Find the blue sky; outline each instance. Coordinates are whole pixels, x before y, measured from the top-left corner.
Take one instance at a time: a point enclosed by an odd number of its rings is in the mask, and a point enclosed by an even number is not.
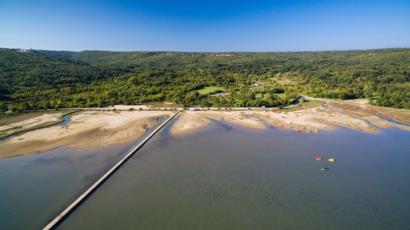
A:
[[[410,47],[410,1],[346,0],[348,1],[300,0],[277,1],[273,0],[236,1],[220,0],[201,1],[189,0],[160,1],[150,0],[113,0],[109,1],[45,0],[30,1],[16,0],[0,0],[0,47],[64,50],[122,50],[213,51],[280,51],[335,50],[404,47]]]

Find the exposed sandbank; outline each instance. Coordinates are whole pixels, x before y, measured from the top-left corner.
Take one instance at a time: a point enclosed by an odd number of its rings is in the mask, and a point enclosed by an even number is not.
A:
[[[69,124],[65,127],[58,125],[29,132],[11,138],[1,143],[0,144],[0,157],[7,157],[36,152],[44,151],[61,146],[80,147],[96,147],[108,145],[116,143],[122,143],[130,141],[145,134],[148,128],[152,128],[158,124],[158,118],[161,116],[169,116],[174,112],[168,111],[85,111],[72,116]],[[49,118],[54,120],[54,117]]]
[[[213,120],[223,121],[229,123],[252,128],[262,129],[269,125],[280,128],[289,129],[299,132],[306,132],[311,133],[334,130],[339,127],[342,127],[362,132],[371,133],[377,133],[382,128],[394,127],[410,131],[410,127],[394,123],[382,118],[394,118],[400,121],[406,122],[410,117],[410,111],[406,110],[370,106],[360,100],[360,104],[356,102],[343,102],[326,100],[309,107],[293,108],[289,111],[285,110],[243,111],[185,111],[175,123],[171,130],[171,134],[178,135],[193,132],[199,128],[204,127]]]
[[[297,132],[313,133],[333,130],[342,127],[362,132],[377,133],[382,128],[394,127],[410,131],[410,126],[392,122],[386,119],[392,118],[408,124],[410,120],[410,110],[398,109],[370,106],[364,100],[344,101],[320,99],[302,104],[288,109],[266,109],[256,108],[248,110],[247,108],[234,108],[234,111],[219,110],[215,108],[208,110],[192,111],[188,110],[181,113],[170,130],[171,135],[182,135],[197,131],[205,127],[213,121],[219,121],[250,128],[263,129],[269,126],[293,130]],[[158,116],[170,116],[175,111],[157,111],[153,110],[145,111],[133,106],[134,111],[129,111],[130,107],[124,106],[117,106],[115,111],[105,109],[101,110],[83,111],[72,116],[69,124],[65,127],[58,125],[28,132],[11,138],[4,142],[0,143],[0,157],[7,157],[36,152],[44,151],[61,146],[80,147],[97,147],[117,143],[127,142],[145,134],[147,129],[158,125]],[[10,124],[0,126],[1,130],[9,130],[15,127],[28,127],[43,122],[48,122],[57,120],[61,113],[47,114]]]
[[[7,123],[0,125],[0,133],[1,135],[5,135],[10,134],[17,131],[28,129],[46,124],[52,122],[54,122],[60,120],[63,113],[61,112],[54,112],[52,113],[47,113],[41,114],[39,113],[33,114],[32,118],[29,113],[27,116],[30,118],[19,121],[8,123]],[[19,120],[18,116],[15,120]]]
[[[206,126],[213,120],[219,121],[223,121],[228,123],[240,125],[245,127],[254,128],[265,128],[266,126],[262,119],[252,115],[253,112],[233,111],[184,111],[179,117],[177,121],[174,124],[170,131],[172,135],[184,134],[192,132],[198,129]]]

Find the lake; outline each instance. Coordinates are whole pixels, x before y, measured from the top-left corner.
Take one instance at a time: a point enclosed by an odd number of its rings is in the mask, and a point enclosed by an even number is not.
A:
[[[149,142],[60,225],[60,229],[401,229],[408,229],[410,223],[410,133],[396,129],[387,129],[376,135],[355,132],[344,129],[316,134],[304,134],[273,128],[261,131],[242,128],[215,121],[209,128],[190,135],[176,137],[170,136],[167,128]],[[54,181],[31,181],[39,186],[49,186]],[[50,192],[52,198],[65,190],[67,186]],[[329,157],[334,157],[337,161],[332,164],[325,161]],[[319,161],[314,160],[317,153],[326,159]],[[45,208],[38,204],[37,211]],[[320,171],[324,167],[328,167],[329,171]],[[36,199],[26,196],[27,200]]]
[[[129,143],[112,145],[104,148],[76,149],[61,147],[47,152],[5,159],[0,159],[0,186],[1,190],[0,203],[0,229],[39,229],[43,227],[66,206],[91,184],[123,155],[127,152],[129,148],[140,140],[136,140]]]

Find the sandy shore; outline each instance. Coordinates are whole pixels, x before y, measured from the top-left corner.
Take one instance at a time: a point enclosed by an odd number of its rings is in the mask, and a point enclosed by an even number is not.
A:
[[[2,125],[0,127],[0,132],[2,135],[11,133],[25,129],[29,129],[38,126],[52,122],[54,122],[60,120],[63,113],[61,112],[55,112],[53,113],[47,113],[40,115],[35,116],[21,121],[11,123]]]
[[[119,143],[127,142],[139,137],[146,133],[147,129],[155,127],[158,123],[159,116],[169,116],[174,113],[170,111],[85,111],[72,116],[69,125],[65,126],[58,125],[29,132],[11,138],[1,143],[0,144],[0,157],[7,157],[36,152],[44,151],[61,146],[80,147],[96,147]],[[53,116],[48,119],[54,119]],[[12,126],[16,124],[9,124]]]
[[[263,120],[255,116],[250,112],[234,111],[231,112],[227,111],[184,111],[180,116],[171,129],[170,132],[174,135],[184,134],[196,131],[197,129],[202,128],[208,125],[212,121],[221,121],[242,126],[252,128],[265,128],[266,126]]]
[[[377,133],[382,128],[394,127],[410,131],[410,127],[389,121],[382,118],[393,118],[406,123],[410,116],[410,110],[405,110],[377,107],[369,105],[362,100],[342,102],[329,100],[322,101],[311,108],[301,106],[301,109],[293,108],[291,110],[253,111],[185,111],[171,129],[171,133],[175,135],[187,134],[207,125],[213,120],[224,122],[251,128],[262,129],[270,126],[293,130],[297,132],[303,132],[314,133],[322,131],[328,131],[337,129],[338,127],[342,127],[362,132],[371,133]]]
[[[239,108],[233,111],[220,110],[216,109],[195,111],[187,110],[180,114],[170,131],[171,135],[183,135],[203,129],[212,122],[219,121],[240,126],[257,129],[264,129],[270,126],[302,132],[313,133],[334,130],[341,127],[368,133],[377,133],[383,128],[394,127],[410,131],[410,126],[387,120],[392,118],[407,125],[410,121],[410,110],[396,109],[371,106],[364,100],[344,101],[323,99],[319,99],[287,109],[265,109],[257,108],[249,110],[245,108]],[[10,138],[0,144],[0,157],[7,157],[48,150],[59,146],[82,147],[95,147],[118,143],[127,142],[141,136],[146,133],[147,129],[158,125],[158,117],[163,116],[169,116],[176,111],[141,111],[136,108],[132,111],[127,106],[117,106],[116,111],[110,110],[101,110],[83,111],[72,116],[69,125],[65,126],[59,125],[32,131]],[[22,127],[26,128],[43,123],[57,120],[62,115],[58,113],[52,113],[30,118],[25,120],[0,126],[0,130],[4,132]]]

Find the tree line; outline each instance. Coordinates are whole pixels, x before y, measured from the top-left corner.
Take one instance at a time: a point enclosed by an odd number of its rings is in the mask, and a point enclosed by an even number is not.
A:
[[[94,51],[70,52],[32,50],[28,52],[20,52],[14,49],[0,49],[0,112],[79,107],[100,107],[117,104],[141,104],[161,102],[172,102],[185,106],[246,107],[257,106],[274,107],[290,105],[296,102],[301,94],[318,97],[346,99],[367,98],[375,105],[410,109],[410,49],[392,49],[357,51],[327,52],[253,53],[194,53],[172,52],[114,52]],[[200,90],[212,86],[217,86],[223,90],[200,95]]]

